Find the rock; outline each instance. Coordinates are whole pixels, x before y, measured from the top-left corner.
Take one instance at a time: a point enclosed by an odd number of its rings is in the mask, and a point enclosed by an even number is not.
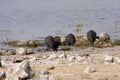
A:
[[[0,55],[6,55],[7,51],[8,50],[2,49],[0,49]]]
[[[48,70],[41,70],[40,73],[42,75],[48,75],[49,74]]]
[[[34,73],[31,68],[28,61],[24,61],[18,64],[15,64],[7,70],[6,75],[6,80],[17,80],[21,79],[22,80],[23,79],[32,78],[34,74]]]
[[[42,77],[41,75],[39,80],[55,80],[53,76],[46,75],[42,75]],[[57,80],[58,80],[58,79],[57,78]]]
[[[77,55],[76,59],[78,62],[82,62],[86,59],[84,57],[78,56]]]
[[[19,48],[17,49],[16,50],[16,54],[21,55],[26,55],[27,52],[25,48]]]
[[[55,76],[49,76],[49,80],[55,80],[54,77]]]
[[[35,57],[31,57],[31,59],[29,59],[29,62],[33,63],[34,62],[38,59]]]
[[[47,59],[49,57],[47,55],[43,55],[42,57],[43,59]]]
[[[77,59],[76,58],[75,56],[71,56],[67,58],[69,59],[68,60],[72,62]]]
[[[52,54],[46,59],[50,60],[54,59],[58,57],[57,54],[53,54],[55,53]]]
[[[27,49],[27,54],[32,54],[33,53],[33,49]]]
[[[99,40],[107,42],[110,41],[110,37],[108,33],[104,32],[102,33],[100,33],[99,36]]]
[[[105,58],[105,62],[112,63],[113,63],[114,59],[112,56],[106,56]]]
[[[49,76],[47,75],[43,75],[39,77],[41,78],[38,80],[49,80]]]
[[[15,50],[7,50],[9,51],[5,54],[10,55],[15,55]]]
[[[118,57],[114,57],[114,62],[116,63],[120,63],[120,58]]]
[[[112,47],[113,46],[112,43],[106,43],[102,46],[105,47]]]
[[[18,42],[17,41],[17,46],[23,46],[27,44],[27,41],[23,40],[22,40]]]
[[[65,36],[60,36],[61,42],[64,42],[65,40]]]
[[[94,67],[90,66],[88,66],[84,71],[84,73],[88,73],[87,74],[95,72],[95,71]]]
[[[2,80],[6,77],[5,72],[6,71],[0,70],[0,80]]]
[[[29,42],[28,40],[29,45],[31,45],[35,44],[35,41],[30,40]]]
[[[81,54],[82,58],[83,56],[88,57],[90,55],[87,53],[85,54]]]
[[[2,60],[1,62],[2,66],[9,67],[7,66],[12,66],[13,65],[13,61],[6,61]]]
[[[66,54],[62,54],[58,57],[61,58],[65,58],[63,59],[67,58],[67,55]]]
[[[15,58],[13,62],[14,63],[19,63],[25,60],[22,58]]]

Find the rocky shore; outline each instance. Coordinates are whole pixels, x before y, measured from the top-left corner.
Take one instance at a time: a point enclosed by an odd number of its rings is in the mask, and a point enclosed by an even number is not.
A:
[[[79,48],[78,50],[73,49],[69,51],[64,51],[52,52],[54,51],[48,52],[41,52],[39,51],[35,52],[29,49],[22,48],[22,47],[12,51],[13,50],[7,50],[7,53],[5,50],[1,49],[0,52],[2,53],[0,57],[1,59],[0,76],[0,80],[119,80],[120,76],[120,54],[119,56],[120,50],[120,46],[113,46],[115,47],[99,48],[88,47],[84,49]],[[3,54],[4,52],[4,56]]]
[[[96,40],[94,44],[96,45],[93,47],[90,46],[88,41],[86,38],[86,37],[79,35],[81,36],[76,36],[76,42],[74,46],[59,46],[59,48],[57,52],[55,51],[48,51],[44,52],[44,48],[45,48],[40,41],[36,40],[37,41],[28,40],[30,41],[19,40],[21,41],[10,41],[4,42],[5,45],[9,45],[15,47],[12,49],[0,49],[0,80],[119,80],[120,78],[120,54],[119,56],[120,50],[120,46],[115,45],[114,46],[115,42],[105,42],[106,39],[104,39],[106,36],[104,38],[100,38],[100,40]],[[64,37],[62,37],[61,40],[64,40]],[[117,44],[119,44],[119,41],[117,41]]]

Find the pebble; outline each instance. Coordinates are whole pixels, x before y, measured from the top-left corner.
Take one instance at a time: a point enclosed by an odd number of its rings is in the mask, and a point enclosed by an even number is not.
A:
[[[27,52],[25,48],[17,48],[16,50],[16,54],[21,55],[25,55]]]
[[[1,79],[5,78],[6,74],[5,76],[5,71],[1,70],[0,71],[0,80],[3,80]]]
[[[62,54],[58,57],[61,58],[62,58],[66,59],[67,57],[67,55],[66,54]]]
[[[87,74],[95,72],[95,71],[94,67],[90,66],[88,66],[84,71],[84,73],[88,73]]]
[[[48,70],[41,70],[40,73],[42,75],[48,75],[49,74]]]
[[[105,58],[105,62],[112,63],[113,63],[114,59],[113,56],[106,56]]]
[[[54,53],[50,55],[47,59],[49,60],[56,59],[58,57],[56,53],[55,55]]]
[[[68,56],[68,61],[74,62],[72,61],[76,60],[76,57],[74,56],[70,56],[69,58]]]

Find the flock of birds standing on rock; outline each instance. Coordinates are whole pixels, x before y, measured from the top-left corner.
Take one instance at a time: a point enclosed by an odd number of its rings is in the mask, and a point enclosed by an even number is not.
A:
[[[73,46],[75,44],[76,40],[75,35],[71,33],[69,34],[65,37],[65,41],[61,42],[61,38],[58,36],[52,37],[54,36],[47,36],[44,41],[45,45],[47,48],[45,51],[51,51],[49,50],[58,51],[58,47],[62,45],[67,46]],[[106,33],[104,33],[100,36],[97,36],[96,32],[92,30],[89,30],[87,33],[87,38],[91,45],[92,46],[94,47],[94,43],[96,39],[102,39],[106,40],[106,39],[109,40],[110,40],[110,36]],[[105,36],[105,39],[103,38],[101,37]],[[106,37],[107,35],[107,39]]]

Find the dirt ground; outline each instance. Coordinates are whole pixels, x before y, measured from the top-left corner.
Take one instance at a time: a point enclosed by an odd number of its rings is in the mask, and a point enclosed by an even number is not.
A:
[[[63,60],[62,65],[48,65],[50,66],[46,65],[42,65],[34,66],[33,69],[36,70],[46,70],[46,68],[49,72],[49,76],[50,75],[54,76],[54,79],[57,80],[120,80],[120,64],[115,62],[114,62],[110,64],[105,64],[104,60],[104,56],[106,55],[110,55],[114,57],[115,59],[116,57],[119,58],[120,56],[120,46],[113,46],[115,47],[103,48],[90,48],[82,49],[78,51],[69,51],[65,53],[70,54],[70,53],[74,54],[78,54],[78,55],[82,54],[89,53],[89,56],[94,56],[93,60],[97,62],[95,63],[89,62],[86,64],[74,64],[74,61],[72,65],[66,65],[65,60]],[[84,73],[84,70],[89,66],[93,66],[95,70],[95,72],[88,74]]]
[[[28,60],[32,58],[33,60],[35,61],[30,63],[31,66],[34,71],[39,71],[46,70],[50,73],[47,74],[47,76],[51,76],[54,78],[52,79],[44,79],[47,80],[120,80],[120,46],[115,46],[113,47],[101,48],[97,48],[89,47],[80,49],[82,48],[80,48],[76,50],[67,51],[49,52],[39,52],[34,54],[18,56],[16,55],[9,55],[5,58],[11,59],[16,56],[18,59],[18,57],[20,58],[21,57]],[[46,56],[50,56],[51,54],[62,55],[63,53],[67,55],[72,56],[74,55],[75,57],[80,56],[87,55],[85,54],[89,55],[89,56],[81,61],[80,62],[76,60],[70,61],[66,58],[60,59],[62,58],[55,58],[51,60],[48,60],[49,57],[47,58]],[[113,57],[114,61],[112,63],[106,64],[105,61],[105,56],[109,56],[108,55]],[[88,66],[91,66],[96,70],[92,73],[86,74],[84,71]],[[35,74],[34,79],[32,80],[40,80],[41,74]],[[1,56],[1,60],[2,59],[6,56]],[[1,69],[7,69],[5,68],[0,68]],[[36,59],[34,60],[34,56]]]

